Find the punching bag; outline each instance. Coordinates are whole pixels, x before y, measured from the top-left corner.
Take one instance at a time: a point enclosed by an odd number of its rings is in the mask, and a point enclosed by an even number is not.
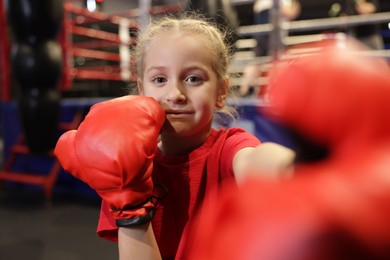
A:
[[[62,66],[62,52],[57,37],[61,28],[64,13],[62,0],[9,0],[7,4],[7,16],[9,20],[10,28],[14,38],[11,51],[11,72],[19,89],[18,105],[20,118],[27,145],[32,153],[45,153],[53,149],[58,138],[58,129],[61,97],[58,84],[61,78]]]

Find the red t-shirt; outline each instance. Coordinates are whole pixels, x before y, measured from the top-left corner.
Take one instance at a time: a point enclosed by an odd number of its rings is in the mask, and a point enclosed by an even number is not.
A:
[[[256,137],[240,128],[230,128],[217,130],[213,129],[210,135],[204,144],[187,155],[181,156],[165,156],[158,150],[154,159],[153,179],[154,183],[159,183],[164,185],[168,190],[167,196],[159,202],[154,219],[152,221],[153,230],[163,259],[179,259],[180,250],[183,245],[183,239],[189,219],[193,216],[207,194],[214,189],[225,180],[234,176],[232,166],[232,162],[235,155],[240,149],[247,147],[255,147],[261,143]],[[118,229],[115,224],[115,220],[111,216],[109,212],[109,206],[103,201],[100,213],[100,217],[97,229],[98,235],[102,238],[113,241],[118,241]]]

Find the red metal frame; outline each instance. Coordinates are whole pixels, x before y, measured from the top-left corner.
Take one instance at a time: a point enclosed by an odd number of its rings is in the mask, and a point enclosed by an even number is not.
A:
[[[73,34],[102,40],[112,42],[119,44],[121,43],[120,39],[118,35],[119,34],[112,33],[94,29],[77,26],[75,26],[73,25],[71,29]]]
[[[118,44],[113,42],[94,41],[89,41],[87,42],[83,42],[73,43],[73,48],[90,49],[101,49],[113,47],[118,47]],[[134,45],[136,44],[136,40],[132,38],[129,43],[130,45]]]
[[[111,73],[96,71],[92,71],[88,69],[75,69],[73,72],[74,78],[88,80],[105,80],[118,81],[122,81],[124,80],[120,73]],[[132,74],[129,80],[130,81],[135,81],[137,80],[137,76],[133,74]]]
[[[53,159],[53,163],[48,173],[36,174],[29,172],[19,172],[12,170],[13,166],[16,161],[17,157],[21,155],[30,156],[39,156],[35,154],[31,154],[28,148],[25,144],[25,139],[23,134],[21,134],[17,142],[10,149],[10,154],[5,162],[3,169],[0,172],[0,182],[4,181],[8,181],[41,186],[44,190],[44,195],[46,199],[50,200],[52,197],[53,189],[57,180],[61,167],[60,163],[56,158],[53,151],[51,151],[46,154],[38,155],[44,157],[48,157]],[[73,129],[76,129],[81,122],[83,118],[83,111],[77,111],[71,123],[59,123],[59,131],[65,131]]]
[[[5,102],[10,100],[10,75],[9,62],[10,64],[9,57],[9,52],[10,48],[8,40],[7,19],[4,0],[0,0],[0,71],[1,71],[0,75],[0,79],[1,101]]]
[[[71,42],[72,41],[71,36],[71,32],[70,30],[72,22],[70,16],[64,10],[64,16],[61,30],[59,36],[59,38],[60,44],[62,48],[63,62],[62,77],[60,83],[60,89],[63,93],[64,92],[70,89],[71,89],[73,83],[73,79],[70,72],[70,68],[72,67],[72,55],[73,57],[71,50],[72,49]]]

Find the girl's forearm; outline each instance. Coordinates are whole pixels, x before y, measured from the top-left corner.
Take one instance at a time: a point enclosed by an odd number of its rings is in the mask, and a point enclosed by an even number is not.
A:
[[[150,223],[140,226],[136,226],[129,228],[119,228],[118,235],[118,241],[119,259],[122,260],[145,259],[146,260],[160,260],[161,257],[153,231],[152,225]]]

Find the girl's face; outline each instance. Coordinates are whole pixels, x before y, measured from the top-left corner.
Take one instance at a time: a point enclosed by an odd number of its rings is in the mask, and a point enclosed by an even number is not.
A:
[[[144,74],[142,78],[142,82],[138,82],[139,90],[141,95],[150,96],[157,100],[165,111],[167,120],[165,125],[163,131],[175,134],[184,137],[188,137],[201,134],[208,134],[210,130],[215,107],[222,107],[225,98],[227,94],[227,85],[218,81],[217,75],[212,67],[212,59],[215,57],[204,43],[204,39],[195,37],[185,37],[175,34],[174,35],[162,36],[154,40],[150,45],[144,61]]]

